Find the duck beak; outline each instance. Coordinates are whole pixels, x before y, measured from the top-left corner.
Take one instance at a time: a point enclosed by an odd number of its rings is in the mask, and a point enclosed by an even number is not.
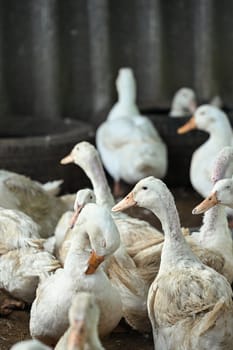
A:
[[[138,203],[134,200],[133,193],[134,192],[130,192],[128,195],[115,205],[112,209],[112,211],[120,211],[124,210],[133,206],[136,206],[137,204]]]
[[[72,153],[71,153],[65,157],[62,159],[61,158],[60,164],[65,165],[71,163],[75,162],[74,161],[74,157],[73,159]]]
[[[74,226],[77,220],[80,213],[84,206],[83,205],[79,205],[78,207],[77,205],[77,208],[74,212],[70,220],[69,228],[72,229]]]
[[[95,273],[95,272],[98,267],[104,260],[104,256],[101,256],[97,255],[95,251],[93,250],[88,261],[88,266],[86,271],[85,274],[91,274]]]
[[[195,123],[195,118],[194,116],[190,118],[182,127],[178,128],[177,132],[179,133],[177,134],[182,134],[187,132],[193,129],[197,128],[196,121]]]
[[[217,193],[215,192],[210,195],[210,196],[205,199],[198,205],[193,209],[192,214],[200,214],[205,212],[206,211],[221,202],[217,199]]]
[[[84,320],[76,320],[74,325],[73,325],[69,334],[67,348],[67,350],[75,350],[77,349],[84,350],[86,339],[87,334],[86,333],[86,329],[85,325]]]

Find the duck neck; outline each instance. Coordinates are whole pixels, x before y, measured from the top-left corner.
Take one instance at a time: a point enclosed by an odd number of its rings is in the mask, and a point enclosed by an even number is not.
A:
[[[170,269],[175,268],[182,262],[183,265],[186,260],[191,260],[195,261],[196,259],[191,250],[186,242],[181,230],[179,217],[175,205],[172,195],[170,200],[165,202],[165,208],[161,211],[160,215],[156,214],[160,219],[165,237],[164,244],[161,256],[160,273]]]
[[[224,118],[224,115],[222,121],[218,123],[213,125],[210,125],[208,130],[206,130],[210,135],[209,142],[217,143],[216,142],[223,144],[223,146],[228,145],[230,145],[232,140],[232,131],[231,126],[227,118]]]
[[[96,155],[94,159],[92,159],[89,163],[89,167],[88,169],[84,169],[92,184],[96,198],[96,203],[100,205],[105,207],[110,208],[115,204],[114,199],[110,190],[100,159],[98,155]]]
[[[68,273],[77,275],[78,274],[84,274],[87,268],[88,258],[89,260],[91,250],[91,246],[89,237],[86,232],[86,231],[82,226],[78,225],[77,225],[72,229],[74,230],[73,235],[74,238],[71,241],[71,245],[66,257],[64,265],[64,268]]]
[[[207,248],[220,248],[221,242],[228,240],[231,244],[231,238],[227,220],[226,211],[224,206],[217,205],[205,212],[203,220],[203,224],[200,230],[199,236],[200,234],[199,242]]]
[[[123,105],[135,105],[136,103],[136,89],[135,84],[132,80],[131,84],[126,84],[129,86],[123,86],[120,88],[118,88],[118,103],[119,103]]]
[[[88,260],[90,256],[90,249],[85,251],[72,242],[72,244],[68,252],[64,265],[64,270],[68,273],[72,275],[83,275],[85,272],[87,268],[88,264]]]
[[[213,170],[212,179],[212,180],[214,184],[218,181],[226,177],[231,177],[233,173],[233,161],[232,163],[233,157],[233,148],[229,146],[230,147],[224,147],[218,154],[216,158]]]

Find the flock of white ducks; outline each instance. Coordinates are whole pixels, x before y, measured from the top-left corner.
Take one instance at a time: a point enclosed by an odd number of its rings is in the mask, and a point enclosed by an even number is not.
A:
[[[14,345],[11,350],[45,350],[53,348],[57,350],[104,350],[100,340],[115,329],[122,318],[134,329],[140,332],[153,332],[155,350],[203,350],[207,349],[222,350],[232,350],[233,334],[233,309],[231,284],[233,280],[233,250],[231,233],[228,226],[226,207],[233,207],[232,129],[226,115],[219,108],[208,105],[197,107],[194,92],[185,88],[178,93],[172,107],[181,113],[189,111],[195,114],[189,123],[178,130],[179,134],[195,127],[210,133],[210,138],[193,154],[190,173],[192,185],[205,199],[193,209],[193,214],[204,214],[203,224],[198,232],[190,234],[189,230],[182,230],[173,196],[162,180],[167,170],[167,148],[148,117],[141,116],[136,103],[136,85],[132,70],[124,68],[120,70],[117,81],[118,101],[111,110],[106,121],[97,130],[96,147],[85,141],[79,143],[61,160],[61,164],[73,163],[82,168],[91,182],[93,189],[83,189],[71,196],[59,196],[60,181],[44,185],[21,175],[5,171],[0,171],[0,192],[5,201],[0,204],[0,286],[8,295],[0,310],[2,315],[7,315],[14,308],[22,308],[30,304],[30,333],[33,340],[24,341]],[[143,207],[155,214],[162,224],[162,233],[147,222],[120,212],[132,206]],[[116,204],[105,175],[103,165],[114,180],[114,194],[121,193],[120,180],[136,185],[126,197]]]

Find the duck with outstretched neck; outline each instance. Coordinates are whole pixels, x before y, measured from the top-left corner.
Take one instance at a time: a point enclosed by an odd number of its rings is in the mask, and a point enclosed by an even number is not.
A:
[[[160,180],[153,177],[148,177],[138,182],[130,193],[111,210],[123,210],[128,207],[136,205],[151,210],[161,221],[165,237],[161,258],[159,272],[151,286],[149,291],[147,305],[153,331],[155,349],[172,350],[176,349],[191,350],[203,350],[207,349],[228,350],[232,347],[233,336],[232,332],[233,314],[232,289],[226,278],[211,268],[203,264],[191,250],[182,234],[180,227],[180,222],[173,196],[165,184]]]

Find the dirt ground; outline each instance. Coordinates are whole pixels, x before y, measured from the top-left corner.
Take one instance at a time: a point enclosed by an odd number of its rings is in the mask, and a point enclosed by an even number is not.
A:
[[[23,311],[15,311],[6,317],[0,317],[0,350],[9,350],[13,344],[21,340],[28,339],[30,338],[28,326],[29,322],[29,310]],[[114,332],[107,338],[103,340],[103,344],[107,350],[116,350],[120,349],[129,350],[153,350],[153,340],[151,334],[142,334],[132,331],[123,321],[115,332]],[[202,220],[202,216],[196,216],[192,215],[191,210],[201,201],[201,197],[190,189],[179,188],[172,190],[174,195],[178,211],[180,215],[181,225],[185,227],[197,227],[201,225]],[[158,228],[160,228],[160,223],[151,213],[141,208],[134,208],[128,211],[131,215],[148,220],[152,224]]]

